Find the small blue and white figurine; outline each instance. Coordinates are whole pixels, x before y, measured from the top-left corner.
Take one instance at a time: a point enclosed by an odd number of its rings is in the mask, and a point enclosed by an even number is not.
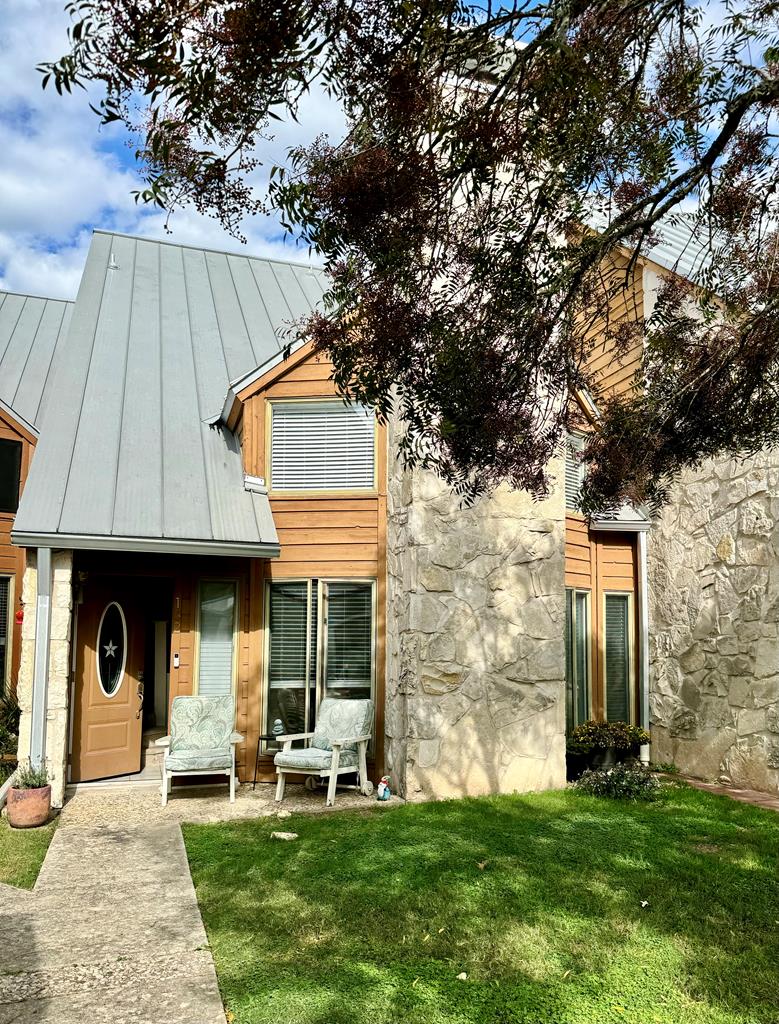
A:
[[[282,722],[280,719],[276,719],[273,724],[272,731],[275,736],[279,736],[284,734],[284,727]]]
[[[380,781],[377,788],[377,799],[380,801],[385,801],[389,800],[391,796],[390,781],[390,776],[383,776]]]

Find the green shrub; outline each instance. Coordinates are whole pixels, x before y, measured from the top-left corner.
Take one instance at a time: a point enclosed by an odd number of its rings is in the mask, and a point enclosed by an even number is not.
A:
[[[34,767],[30,761],[20,763],[13,785],[15,789],[37,789],[45,787],[49,781],[49,776],[45,764],[38,768]]]
[[[618,764],[609,769],[587,769],[575,784],[575,788],[589,795],[636,801],[647,801],[654,800],[658,794],[660,786],[656,778],[645,768],[636,764]]]
[[[11,694],[0,697],[0,753],[15,753],[17,749],[20,714],[20,708],[15,696]]]
[[[573,729],[567,741],[567,752],[574,754],[587,754],[597,750],[605,750],[611,748],[621,751],[631,750],[650,742],[650,734],[640,727],[619,721],[611,722],[590,720]]]

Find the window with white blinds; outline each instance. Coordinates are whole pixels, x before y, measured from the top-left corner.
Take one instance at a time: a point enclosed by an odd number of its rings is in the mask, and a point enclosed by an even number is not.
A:
[[[280,402],[271,404],[271,422],[270,487],[275,491],[344,490],[369,490],[375,488],[375,417],[371,411],[360,405],[349,405],[339,401]]]
[[[0,695],[5,692],[10,665],[10,599],[11,579],[7,577],[0,577]]]
[[[268,661],[267,673],[268,687],[265,723],[266,732],[298,733],[315,728],[316,709],[323,696],[347,698],[371,698],[373,686],[373,661],[375,638],[374,581],[335,581],[309,579],[300,581],[276,581],[268,583],[267,596]]]
[[[198,695],[203,696],[213,696],[231,694],[233,690],[235,654],[235,631],[236,585],[234,581],[200,581],[199,597]]]
[[[585,477],[585,467],[580,458],[585,442],[585,435],[568,433],[565,442],[565,500],[566,508],[570,510],[578,510],[580,490]]]
[[[630,645],[630,594],[606,594],[605,599],[605,667],[606,717],[608,721],[630,721],[631,662]]]
[[[590,595],[589,591],[566,589],[566,709],[567,729],[571,729],[589,719],[590,661]]]

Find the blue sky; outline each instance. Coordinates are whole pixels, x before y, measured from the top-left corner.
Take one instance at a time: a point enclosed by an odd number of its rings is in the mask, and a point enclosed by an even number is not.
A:
[[[172,235],[165,236],[163,213],[136,204],[130,193],[140,185],[132,150],[118,125],[101,129],[84,93],[60,98],[53,89],[42,90],[36,63],[61,56],[67,46],[64,0],[1,0],[0,39],[0,288],[56,297],[75,297],[92,229],[101,228],[195,244],[291,259],[307,259],[307,250],[296,250],[290,241],[284,242],[278,223],[263,215],[244,222],[245,246],[226,233],[214,220],[184,209],[175,213],[171,221]],[[301,110],[300,123],[279,126],[274,140],[263,143],[258,153],[267,165],[282,161],[287,147],[308,140],[323,131],[339,138],[343,128],[341,113],[324,95],[311,95]],[[257,174],[260,192],[267,172]]]

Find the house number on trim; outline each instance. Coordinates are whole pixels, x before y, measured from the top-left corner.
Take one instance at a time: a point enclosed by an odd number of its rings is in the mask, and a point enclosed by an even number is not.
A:
[[[107,605],[102,614],[97,632],[96,655],[96,666],[99,685],[105,697],[114,697],[120,686],[124,675],[126,664],[127,632],[125,615],[121,607],[117,602],[112,602]]]

